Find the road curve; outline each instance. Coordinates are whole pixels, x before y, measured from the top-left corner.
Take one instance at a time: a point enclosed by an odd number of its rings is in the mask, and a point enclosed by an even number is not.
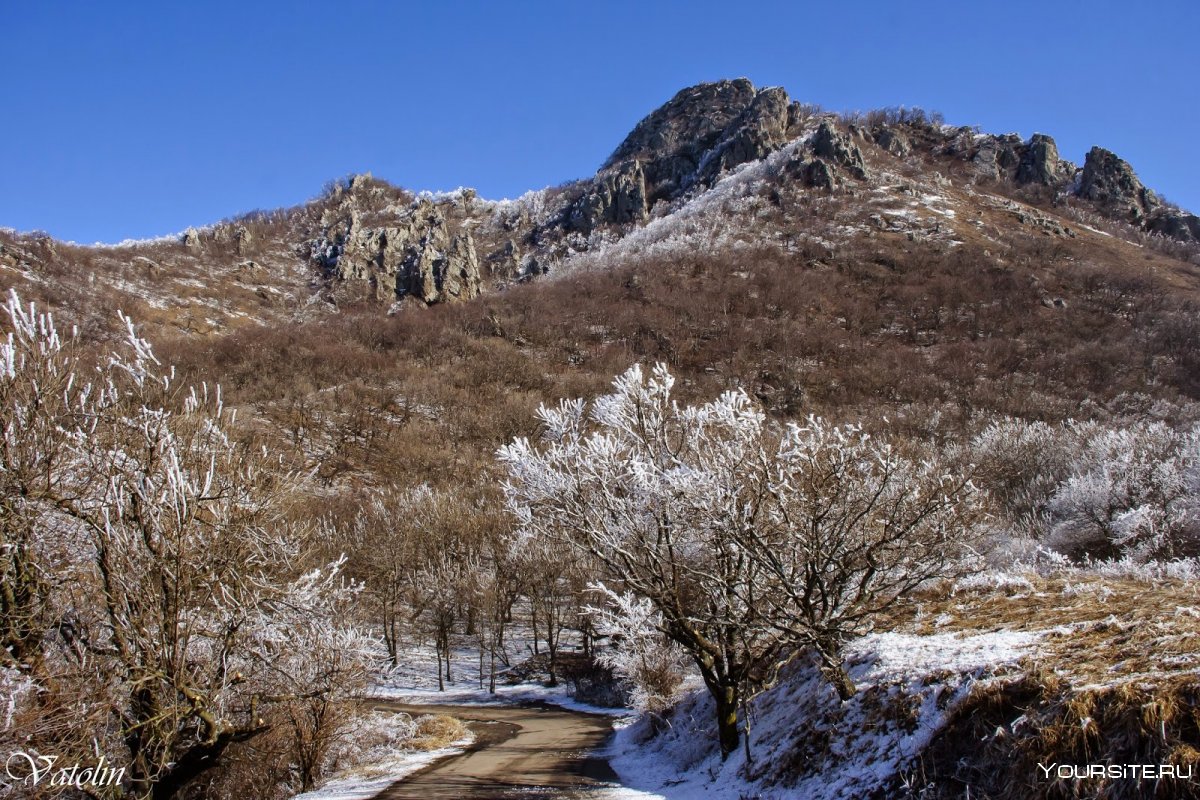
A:
[[[465,722],[477,738],[466,753],[440,761],[398,782],[375,797],[380,800],[496,800],[507,797],[540,800],[586,797],[601,788],[615,786],[619,781],[604,759],[590,755],[611,734],[611,722],[607,718],[540,704],[510,706],[407,705],[387,702],[375,704],[375,708],[412,714],[448,714]]]

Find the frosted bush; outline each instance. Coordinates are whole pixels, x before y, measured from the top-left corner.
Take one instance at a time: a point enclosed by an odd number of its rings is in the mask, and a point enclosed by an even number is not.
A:
[[[1051,521],[1049,543],[1066,554],[1104,558],[1123,556],[1137,562],[1193,554],[1200,531],[1200,426],[1181,434],[1162,422],[1139,422],[1118,430],[1106,430],[1088,441],[1072,474],[1058,486],[1047,506]]]
[[[669,706],[684,677],[684,654],[681,648],[662,634],[663,618],[650,601],[627,592],[618,594],[602,584],[593,584],[591,588],[605,597],[607,605],[599,608],[589,608],[597,634],[612,639],[613,647],[596,650],[596,661],[630,683],[633,688],[631,702],[635,708],[657,714]]]

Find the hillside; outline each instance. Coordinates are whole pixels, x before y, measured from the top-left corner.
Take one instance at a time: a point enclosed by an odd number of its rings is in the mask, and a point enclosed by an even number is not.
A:
[[[418,194],[363,174],[334,182],[304,206],[236,216],[163,239],[90,247],[0,230],[0,286],[55,312],[61,331],[77,325],[80,364],[125,345],[124,312],[171,372],[170,386],[220,384],[231,443],[287,490],[285,503],[262,518],[297,532],[287,579],[332,561],[363,590],[338,613],[384,643],[372,671],[436,652],[438,682],[454,648],[477,647],[480,666],[518,660],[504,645],[511,626],[555,654],[559,637],[590,655],[610,641],[595,628],[591,580],[633,586],[596,565],[513,538],[513,472],[496,450],[547,428],[538,406],[603,395],[632,364],[663,364],[675,378],[674,401],[694,405],[743,389],[771,443],[824,418],[848,439],[887,442],[912,470],[931,464],[970,481],[971,508],[952,538],[962,564],[923,578],[843,631],[847,672],[862,685],[853,700],[840,700],[802,636],[746,670],[741,691],[755,710],[760,762],[717,750],[710,699],[689,667],[614,745],[614,765],[639,788],[681,798],[703,785],[729,796],[900,797],[1188,796],[1190,784],[1147,785],[1134,780],[1036,781],[1039,759],[1083,765],[1091,759],[1192,763],[1199,747],[1192,591],[1200,533],[1200,218],[1161,201],[1119,156],[1095,146],[1080,165],[1061,158],[1051,136],[979,133],[915,109],[835,115],[740,79],[686,88],[639,123],[593,176],[507,200],[485,200],[470,190]],[[259,759],[291,764],[287,723],[258,723],[231,741],[205,791],[278,798],[342,764],[345,747],[310,755],[302,780],[295,769],[255,775]],[[3,674],[38,682],[42,665],[13,658]],[[160,407],[194,412],[183,394],[163,390]],[[66,734],[49,723],[37,729],[46,743]],[[53,600],[59,642],[66,600]],[[982,746],[967,753],[956,739],[970,735]]]

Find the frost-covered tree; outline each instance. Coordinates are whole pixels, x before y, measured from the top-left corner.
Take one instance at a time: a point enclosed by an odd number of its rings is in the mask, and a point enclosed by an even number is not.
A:
[[[306,572],[302,531],[286,514],[290,480],[264,450],[241,446],[227,433],[234,420],[221,403],[219,389],[181,387],[129,324],[127,342],[90,367],[74,337],[60,338],[51,318],[24,306],[12,295],[5,306],[9,335],[0,348],[0,429],[4,435],[4,487],[14,492],[0,518],[7,553],[19,555],[4,564],[3,589],[26,609],[4,623],[9,658],[39,689],[39,706],[28,711],[42,745],[127,767],[125,789],[139,797],[169,798],[216,763],[229,746],[268,731],[286,705],[305,698],[342,699],[361,679],[372,642],[345,624],[339,613],[355,592],[337,577],[338,565]],[[51,720],[75,713],[70,729]]]
[[[975,478],[985,488],[1016,531],[1038,538],[1043,537],[1046,507],[1060,482],[1068,477],[1076,466],[1083,443],[1099,431],[1095,423],[1074,421],[1053,425],[1041,421],[1001,418],[992,421],[971,440],[966,457],[976,465]]]
[[[933,580],[957,577],[972,569],[984,510],[983,497],[967,476],[942,465],[927,452],[910,452],[872,436],[855,425],[838,426],[811,416],[803,424],[788,423],[765,467],[769,497],[763,514],[736,534],[748,557],[762,566],[765,576],[756,593],[756,603],[771,609],[769,617],[795,640],[812,647],[821,660],[825,673],[844,700],[856,690],[842,664],[842,647],[848,639],[869,629],[876,618],[900,599]]]
[[[1129,420],[1117,427],[1093,421],[1068,421],[1059,425],[1004,418],[993,422],[971,440],[970,455],[979,466],[975,474],[996,499],[1010,526],[1076,559],[1128,558],[1139,561],[1193,555],[1200,553],[1200,426],[1184,431],[1159,421]]]
[[[700,406],[681,405],[672,399],[673,376],[660,364],[648,378],[636,365],[614,381],[614,392],[587,405],[581,399],[538,410],[546,438],[540,446],[519,438],[498,452],[509,473],[505,492],[524,535],[572,543],[602,566],[607,579],[653,604],[664,633],[688,652],[715,701],[720,751],[728,756],[738,745],[738,706],[746,696],[771,683],[799,646],[816,648],[842,697],[854,691],[840,660],[840,644],[908,590],[932,578],[955,573],[980,506],[970,482],[873,440],[855,428],[835,428],[817,420],[775,431],[744,391],[732,391]]]

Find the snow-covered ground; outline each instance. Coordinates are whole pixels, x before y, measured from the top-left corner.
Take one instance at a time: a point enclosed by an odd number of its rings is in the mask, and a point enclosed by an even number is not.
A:
[[[595,706],[575,700],[571,683],[562,679],[557,687],[549,687],[537,681],[509,682],[508,669],[499,663],[495,694],[489,691],[486,671],[481,675],[478,650],[464,636],[451,653],[451,679],[444,681],[445,689],[439,691],[434,651],[428,646],[413,644],[405,653],[402,663],[380,678],[368,692],[371,698],[417,705],[486,705],[543,702],[571,710],[613,716],[629,716],[631,709]],[[511,662],[517,663],[533,654],[527,638],[518,632],[510,637]]]
[[[645,794],[633,796],[671,800],[700,797],[719,800],[803,798],[838,800],[861,797],[899,778],[943,724],[949,711],[977,684],[1002,674],[1028,652],[1040,634],[1020,632],[1000,632],[975,635],[943,634],[921,636],[887,632],[863,637],[849,646],[850,673],[860,691],[849,701],[841,703],[813,663],[797,663],[773,689],[756,698],[751,707],[751,763],[743,749],[722,763],[714,741],[712,701],[701,687],[690,691],[668,720],[668,728],[653,736],[647,720],[623,720],[609,752],[610,762],[624,784]],[[794,779],[774,785],[772,779],[786,773]]]
[[[499,681],[494,695],[479,686],[478,654],[465,644],[454,651],[450,682],[439,692],[431,652],[417,647],[405,664],[375,686],[370,696],[414,704],[480,705],[540,701],[575,710],[613,715],[617,733],[605,753],[624,785],[602,788],[592,794],[599,800],[679,800],[696,797],[729,800],[744,798],[854,798],[900,777],[941,726],[948,712],[979,682],[996,678],[1028,653],[1042,635],[1036,632],[1004,631],[992,633],[873,634],[855,641],[848,649],[848,664],[860,692],[849,703],[841,703],[813,663],[796,663],[777,686],[752,703],[752,762],[740,751],[722,764],[714,742],[712,701],[697,680],[690,681],[666,729],[652,737],[648,720],[626,709],[599,708],[575,701],[567,683],[551,689],[533,681],[512,685]],[[791,784],[770,785],[776,772],[789,772],[799,778]]]
[[[713,705],[707,692],[694,676],[687,682],[676,705],[655,731],[651,720],[626,709],[601,709],[574,701],[569,682],[551,689],[535,682],[508,684],[500,677],[495,695],[480,685],[477,653],[465,636],[454,651],[451,680],[438,692],[433,652],[413,642],[404,666],[380,681],[371,696],[416,704],[482,705],[542,701],[570,709],[613,715],[616,734],[603,753],[622,782],[588,794],[601,800],[677,800],[700,797],[716,800],[807,798],[814,800],[847,800],[910,785],[920,787],[919,759],[963,702],[1023,678],[1032,662],[1053,670],[1062,692],[1084,692],[1152,675],[1165,679],[1200,671],[1194,651],[1196,606],[1193,587],[1200,561],[1188,560],[1154,565],[1114,562],[1074,568],[1055,563],[986,572],[957,583],[948,597],[918,602],[913,616],[896,629],[863,636],[846,646],[846,665],[859,691],[848,701],[841,701],[813,662],[804,657],[787,668],[779,683],[751,702],[751,758],[742,749],[722,763],[716,744]],[[351,774],[325,791],[364,793],[322,794],[318,798],[366,797],[380,785],[367,776]],[[384,784],[443,755],[443,751],[392,761]],[[513,646],[514,663],[529,655],[522,644]],[[1075,657],[1083,647],[1091,658]]]
[[[470,741],[466,740],[453,746],[430,751],[416,751],[399,754],[384,761],[374,763],[350,770],[326,783],[319,789],[294,796],[293,800],[365,800],[378,794],[397,781],[443,758],[463,752]]]

